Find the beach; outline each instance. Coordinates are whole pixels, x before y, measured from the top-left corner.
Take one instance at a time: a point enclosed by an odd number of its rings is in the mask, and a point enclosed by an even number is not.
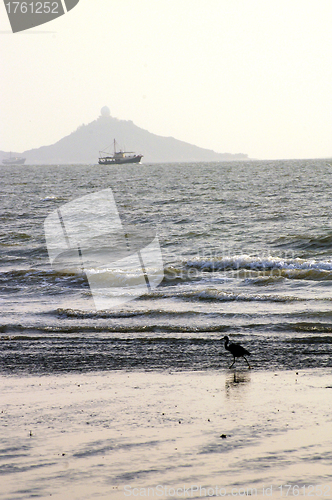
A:
[[[1,499],[53,498],[58,500],[119,499],[134,497],[179,498],[205,498],[214,496],[268,498],[296,497],[332,498],[332,370],[265,371],[242,369],[221,371],[173,372],[115,371],[100,373],[39,376],[2,376],[1,435],[3,446],[1,465]]]
[[[105,500],[142,497],[167,499],[247,496],[259,498],[305,497],[332,498],[332,306],[331,166],[323,159],[181,164],[161,164],[121,167],[94,165],[52,165],[1,167],[0,215],[0,382],[1,386],[0,429],[0,500],[54,499],[61,500]],[[99,273],[91,263],[76,271],[66,268],[67,252],[52,268],[44,230],[47,218],[76,206],[75,231],[84,236],[86,250],[95,220],[89,219],[89,232],[78,201],[89,195],[98,200],[104,190],[112,190],[122,227],[135,227],[140,236],[135,253],[151,241],[145,235],[158,235],[164,279],[157,286],[119,306],[97,310],[87,276]],[[233,358],[223,344],[225,334],[250,351],[250,371],[242,358],[229,370]],[[107,240],[103,263],[112,272],[112,241]],[[156,271],[151,263],[144,270],[152,277]],[[68,226],[68,239],[74,227]]]

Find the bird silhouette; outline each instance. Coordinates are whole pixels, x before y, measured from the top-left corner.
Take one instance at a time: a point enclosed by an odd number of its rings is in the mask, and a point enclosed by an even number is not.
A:
[[[234,360],[230,367],[228,368],[231,368],[234,364],[236,360],[236,358],[243,357],[247,363],[250,370],[250,368],[251,368],[249,363],[245,356],[251,355],[250,354],[248,350],[247,350],[239,344],[235,343],[229,343],[229,337],[225,336],[223,340],[225,341],[225,349],[229,351],[233,356]]]

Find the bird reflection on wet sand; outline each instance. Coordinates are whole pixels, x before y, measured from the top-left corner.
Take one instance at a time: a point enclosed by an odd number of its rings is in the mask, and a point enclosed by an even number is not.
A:
[[[226,397],[236,397],[242,395],[244,390],[246,390],[245,386],[251,382],[251,372],[247,371],[235,371],[226,375],[225,383]]]

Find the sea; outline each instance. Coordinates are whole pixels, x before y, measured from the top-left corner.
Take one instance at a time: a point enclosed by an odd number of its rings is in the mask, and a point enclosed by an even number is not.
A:
[[[227,368],[234,360],[224,346],[224,336],[244,346],[250,353],[250,363],[253,369],[260,371],[304,369],[332,367],[332,161],[321,159],[307,160],[245,161],[237,162],[150,164],[112,166],[90,165],[32,165],[0,167],[0,313],[0,373],[6,375],[36,375],[126,371],[216,371]],[[153,229],[158,236],[163,264],[163,278],[158,286],[115,308],[96,309],[85,273],[52,268],[46,243],[44,224],[47,217],[67,204],[87,195],[96,195],[106,189],[111,189],[121,218],[143,234]],[[236,366],[246,368],[245,360],[236,360]]]
[[[328,159],[213,163],[148,164],[119,166],[77,165],[0,166],[1,185],[0,286],[0,499],[119,500],[129,497],[172,499],[177,498],[248,497],[260,500],[299,497],[331,498],[332,486],[331,382],[332,368],[332,165]],[[225,348],[224,336],[248,349],[251,370],[242,357],[230,368],[234,358]]]

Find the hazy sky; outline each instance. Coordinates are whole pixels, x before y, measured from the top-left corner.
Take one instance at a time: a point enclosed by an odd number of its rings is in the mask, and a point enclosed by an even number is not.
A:
[[[255,159],[332,157],[332,0],[80,0],[79,4],[65,15],[51,22],[24,32],[12,34],[3,2],[0,3],[0,150],[20,151],[54,143],[83,124],[98,118],[102,106],[107,105],[114,117],[132,121],[137,125],[159,135],[169,136],[220,152],[245,153]]]

